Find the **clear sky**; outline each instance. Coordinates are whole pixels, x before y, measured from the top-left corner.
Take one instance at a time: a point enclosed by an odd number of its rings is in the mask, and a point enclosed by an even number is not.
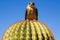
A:
[[[56,40],[60,40],[60,1],[58,0],[0,0],[0,39],[1,39],[3,34],[8,27],[12,24],[17,21],[24,20],[24,18],[25,14],[24,16],[26,7],[28,4],[28,2],[33,1],[31,2],[35,2],[36,5],[35,5],[38,10],[39,15],[38,16],[39,21],[40,21],[46,24],[50,29],[54,35],[54,36]]]

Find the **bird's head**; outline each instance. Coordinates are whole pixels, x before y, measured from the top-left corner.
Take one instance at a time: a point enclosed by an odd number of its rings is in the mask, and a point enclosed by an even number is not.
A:
[[[27,4],[31,7],[34,7],[35,3],[33,2],[29,2],[29,4]]]

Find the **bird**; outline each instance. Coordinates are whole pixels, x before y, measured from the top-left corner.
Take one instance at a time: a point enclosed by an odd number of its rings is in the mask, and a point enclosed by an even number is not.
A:
[[[35,20],[33,19],[38,20],[38,11],[36,7],[35,8],[35,3],[33,2],[29,2],[26,8],[25,15],[25,21],[26,19],[31,20]]]

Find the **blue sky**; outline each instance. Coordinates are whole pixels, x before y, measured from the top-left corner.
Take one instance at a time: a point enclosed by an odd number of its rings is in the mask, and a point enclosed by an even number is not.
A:
[[[33,1],[31,2],[35,2],[35,5],[38,10],[39,15],[38,16],[39,21],[40,21],[46,24],[50,29],[54,35],[55,39],[56,40],[60,40],[60,1],[58,0],[0,0],[0,39],[1,39],[3,34],[8,27],[12,24],[17,21],[24,20],[25,12],[26,7],[28,3],[28,2]]]

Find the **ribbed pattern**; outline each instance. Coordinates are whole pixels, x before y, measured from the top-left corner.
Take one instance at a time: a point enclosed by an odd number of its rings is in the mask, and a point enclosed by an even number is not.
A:
[[[45,24],[42,23],[38,21],[30,21],[32,20],[28,21],[24,20],[26,21],[23,21],[17,22],[9,27],[4,34],[2,40],[54,40],[54,38],[52,34]]]

